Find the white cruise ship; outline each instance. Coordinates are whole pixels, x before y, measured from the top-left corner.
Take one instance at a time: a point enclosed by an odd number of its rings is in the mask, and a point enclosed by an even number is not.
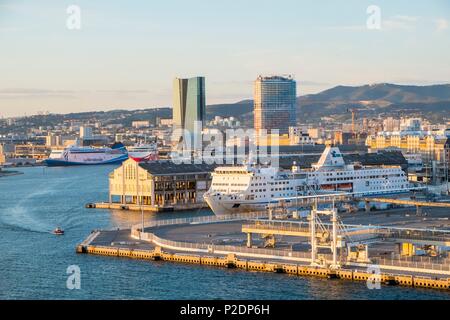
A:
[[[128,159],[128,153],[125,147],[121,143],[117,143],[110,147],[97,148],[91,147],[70,146],[64,149],[57,149],[53,150],[49,158],[44,161],[45,164],[50,167],[59,166],[68,166],[91,165],[118,164]]]
[[[400,166],[363,166],[359,164],[346,165],[338,147],[327,146],[317,163],[308,170],[300,170],[295,164],[290,171],[282,171],[275,167],[246,164],[241,166],[219,167],[212,173],[212,182],[210,190],[204,196],[205,200],[216,215],[226,215],[236,213],[263,210],[272,202],[277,202],[285,197],[287,203],[293,197],[313,195],[319,193],[345,192],[372,195],[408,192],[410,187],[407,176]]]

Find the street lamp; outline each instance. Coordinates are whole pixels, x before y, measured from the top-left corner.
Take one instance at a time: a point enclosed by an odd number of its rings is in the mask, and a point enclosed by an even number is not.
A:
[[[141,183],[141,187],[145,181],[145,179],[140,179],[139,172],[139,166],[137,161],[135,161],[136,167],[136,174],[137,194],[136,192],[137,197],[137,201],[141,210],[141,229],[140,238],[142,241],[142,236],[144,232],[144,217],[143,203],[143,198],[142,191],[140,194],[140,187],[139,182],[143,182]]]

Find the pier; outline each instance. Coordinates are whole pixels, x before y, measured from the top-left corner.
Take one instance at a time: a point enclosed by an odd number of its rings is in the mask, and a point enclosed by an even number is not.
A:
[[[429,220],[426,226],[418,216],[410,218],[411,227],[402,227],[403,212],[382,218],[391,226],[380,226],[342,223],[350,218],[337,219],[333,212],[316,212],[316,217],[322,217],[321,221],[309,219],[308,221],[285,221],[269,220],[267,212],[230,216],[163,220],[133,226],[130,230],[94,231],[84,242],[77,246],[77,252],[97,255],[201,265],[213,267],[234,268],[251,271],[282,273],[299,276],[311,276],[356,281],[379,282],[386,285],[398,285],[449,290],[450,286],[450,260],[443,251],[450,242],[450,224],[443,226],[441,218],[445,213],[436,209],[435,220]],[[434,252],[441,252],[439,256],[417,256],[414,251],[418,248],[427,248]],[[358,220],[363,222],[372,217],[362,213]],[[416,228],[417,224],[421,224],[423,228]],[[378,269],[380,273],[373,273]]]
[[[411,206],[416,207],[416,211],[418,215],[422,214],[422,208],[425,207],[450,208],[450,203],[446,202],[431,202],[427,201],[407,200],[402,199],[382,198],[362,198],[358,200],[364,201],[366,205],[365,207],[366,211],[370,211],[370,203],[385,203],[398,205],[405,206]]]
[[[206,203],[202,202],[197,203],[177,204],[167,205],[161,206],[153,205],[142,205],[130,203],[124,203],[126,204],[118,203],[101,202],[99,203],[90,203],[86,204],[86,208],[93,209],[103,209],[114,210],[133,211],[156,212],[164,212],[181,211],[201,209],[208,207]]]

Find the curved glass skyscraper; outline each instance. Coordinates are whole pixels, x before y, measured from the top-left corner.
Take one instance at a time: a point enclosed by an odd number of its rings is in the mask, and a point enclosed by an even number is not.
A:
[[[254,127],[257,132],[262,129],[271,130],[278,129],[280,133],[288,133],[289,126],[296,126],[296,106],[297,102],[296,83],[292,76],[271,76],[267,77],[259,76],[254,84]]]
[[[205,101],[205,77],[194,77],[196,78],[183,79],[177,78],[175,79],[173,88],[174,92],[173,99],[174,97],[173,106],[173,123],[176,128],[185,129],[192,133],[194,132],[194,125],[196,121],[204,123],[205,119],[206,102]]]

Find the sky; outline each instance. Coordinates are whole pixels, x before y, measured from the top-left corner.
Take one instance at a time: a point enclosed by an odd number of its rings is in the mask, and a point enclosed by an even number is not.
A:
[[[450,82],[450,0],[413,1],[389,0],[324,0],[310,1],[288,0],[189,0],[149,0],[145,1],[93,0],[27,0],[0,0],[0,117],[21,116],[44,112],[63,113],[97,110],[150,108],[172,106],[172,80],[176,77],[206,76],[207,104],[230,103],[253,97],[253,82],[258,75],[293,74],[297,82],[299,95],[314,93],[339,85],[358,85],[383,82],[424,85]],[[80,29],[73,28],[74,14],[66,9],[75,4],[80,10]],[[369,9],[372,4],[379,8],[380,20]]]

